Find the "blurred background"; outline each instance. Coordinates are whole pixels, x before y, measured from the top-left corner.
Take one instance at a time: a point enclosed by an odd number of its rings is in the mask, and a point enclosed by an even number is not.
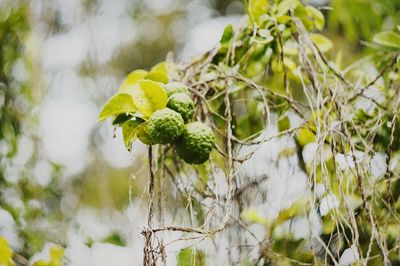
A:
[[[245,12],[244,1],[212,0],[56,0],[0,0],[0,235],[6,238],[13,250],[32,261],[46,256],[51,242],[66,246],[66,256],[72,265],[141,265],[142,243],[139,233],[144,226],[146,205],[143,196],[146,189],[147,174],[146,147],[135,142],[132,154],[126,151],[119,131],[114,132],[110,121],[96,125],[96,118],[100,108],[110,96],[114,94],[125,76],[134,69],[147,69],[165,59],[168,52],[172,51],[177,62],[185,61],[210,49],[218,42],[226,24],[237,24]],[[325,32],[335,43],[331,54],[343,61],[343,65],[368,54],[368,47],[358,40],[369,41],[374,33],[392,28],[400,22],[400,0],[306,0],[322,10],[327,17]],[[175,264],[176,257],[173,253],[167,261]]]

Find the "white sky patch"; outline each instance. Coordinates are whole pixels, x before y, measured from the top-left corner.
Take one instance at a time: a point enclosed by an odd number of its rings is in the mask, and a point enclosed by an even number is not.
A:
[[[255,151],[254,155],[248,160],[241,165],[245,176],[251,178],[258,178],[267,175],[269,180],[258,186],[261,190],[267,190],[267,199],[265,203],[259,206],[252,206],[264,211],[266,217],[271,219],[277,216],[281,209],[288,207],[298,198],[304,194],[307,188],[307,177],[305,173],[299,169],[297,158],[297,154],[293,153],[292,155],[280,157],[280,152],[285,149],[289,149],[294,148],[294,142],[292,138],[282,137],[263,143],[259,149]],[[276,127],[271,126],[257,139],[261,139],[265,137],[275,136],[278,132]],[[240,152],[240,157],[252,150],[252,147],[243,147]]]
[[[89,45],[88,34],[84,31],[79,28],[75,28],[69,32],[56,34],[48,38],[45,42],[43,48],[43,55],[42,59],[43,65],[45,69],[58,69],[62,68],[75,67],[82,63],[86,57],[88,53],[89,49]]]
[[[83,28],[83,30],[87,36],[89,44],[89,54],[97,63],[102,64],[107,63],[118,49],[120,47],[135,40],[137,35],[137,31],[132,19],[128,18],[124,18],[114,19],[104,15],[91,18]]]
[[[286,221],[275,229],[274,236],[279,238],[283,238],[290,234],[296,239],[306,239],[312,234],[319,234],[322,227],[322,224],[317,214],[314,210],[309,213],[309,217],[303,216],[299,216],[292,219]]]
[[[186,15],[193,23],[198,24],[198,23],[203,21],[210,20],[213,14],[213,10],[210,5],[212,5],[210,1],[199,0],[195,0],[193,1],[189,1],[185,9]]]
[[[138,28],[139,28],[140,40],[145,42],[149,44],[150,45],[158,39],[161,35],[163,33],[164,27],[157,19],[153,18],[144,18],[144,19],[138,22],[139,23]]]
[[[306,238],[310,235],[309,222],[307,218],[308,217],[303,217],[299,218],[295,218],[291,226],[291,232],[292,232],[295,239],[302,239]]]
[[[43,248],[41,252],[37,253],[29,259],[30,265],[31,265],[36,262],[40,260],[43,260],[48,261],[50,258],[50,248],[55,244],[47,242],[49,243],[45,243]]]
[[[181,55],[183,59],[187,59],[191,57],[196,56],[209,50],[216,46],[218,43],[226,26],[229,24],[235,24],[239,21],[239,17],[231,17],[229,18],[225,17],[216,18],[208,19],[203,22],[198,24],[189,32],[187,40]]]
[[[51,164],[46,160],[41,160],[37,162],[36,163],[33,170],[33,178],[37,184],[38,184],[45,187],[46,186],[50,183],[52,177],[52,173],[53,169]]]
[[[56,69],[77,67],[86,59],[88,55],[99,64],[103,64],[107,62],[111,59],[118,48],[136,39],[136,28],[135,23],[127,11],[132,3],[128,1],[100,1],[98,15],[92,16],[87,16],[82,8],[80,0],[70,0],[68,1],[58,1],[55,8],[60,11],[60,15],[62,23],[69,26],[70,31],[59,33],[49,37],[45,42],[43,48],[43,64],[46,69]]]
[[[305,145],[302,151],[303,158],[306,164],[312,163],[315,159],[317,150],[318,148],[318,144],[314,143],[309,143]]]
[[[322,216],[324,216],[332,209],[339,207],[340,202],[334,194],[329,194],[327,195],[321,199],[320,205],[319,208],[321,215]]]
[[[179,8],[179,6],[185,5],[184,1],[180,0],[165,0],[161,1],[157,0],[145,0],[144,3],[148,9],[149,8],[152,12],[152,13],[159,14],[166,14],[171,13],[175,10]]]
[[[82,1],[80,0],[67,0],[69,1],[61,0],[56,0],[55,3],[55,9],[60,12],[59,13],[61,22],[62,23],[68,26],[71,25],[71,26],[75,24],[76,23],[78,18],[83,15],[84,9],[83,11]]]
[[[352,245],[351,247],[345,250],[344,251],[341,256],[339,260],[339,265],[342,266],[348,266],[356,262],[359,258],[359,254],[357,249],[355,245]]]
[[[24,61],[21,58],[16,61],[16,62],[13,66],[12,72],[13,78],[14,78],[18,81],[22,82],[26,81],[28,77],[28,73],[26,68],[25,65]]]
[[[372,158],[370,163],[371,169],[371,173],[373,178],[378,179],[382,177],[386,172],[387,165],[386,162],[386,155],[383,153],[376,153]]]
[[[332,154],[329,148],[325,146],[322,148],[322,152],[319,148],[318,150],[318,144],[316,143],[308,143],[308,144],[304,146],[302,153],[304,161],[308,164],[314,162],[317,157],[319,162],[319,160],[325,161],[328,160],[331,156]]]
[[[9,212],[3,209],[0,209],[0,236],[4,237],[7,241],[12,249],[17,250],[18,250],[22,247],[22,243],[18,235],[18,233],[15,227],[15,222],[13,218]]]
[[[131,9],[130,9],[133,4],[137,1],[121,0],[98,0],[99,8],[99,9],[98,13],[107,17],[117,19],[126,16],[126,17],[130,15]]]
[[[140,265],[141,259],[138,254],[142,250],[136,250],[130,246],[124,247],[119,246],[108,243],[94,243],[92,247],[89,247],[84,244],[78,239],[74,239],[71,243],[71,240],[68,247],[65,251],[65,256],[69,261],[68,265],[73,266],[107,266],[111,265],[126,266],[133,266]]]
[[[123,141],[122,130],[121,128],[117,128],[114,139],[113,134],[113,128],[110,123],[104,123],[103,127],[105,134],[102,134],[102,141],[101,148],[102,156],[112,167],[117,168],[123,168],[128,167],[133,164],[134,159],[144,154],[144,150],[146,149],[145,145],[140,145],[140,143],[135,142],[132,146],[133,153],[128,152]]]
[[[85,244],[85,240],[82,236],[75,232],[70,231],[67,236],[68,246],[65,250],[65,257],[69,259],[70,263],[71,266],[92,266],[91,263],[91,251],[89,247]]]
[[[85,239],[89,238],[95,241],[100,241],[106,238],[111,232],[111,225],[107,224],[102,221],[105,217],[98,211],[94,209],[86,208],[81,208],[76,214],[73,218],[74,218],[74,223],[79,226],[79,232]]]
[[[18,143],[17,145],[18,149],[17,153],[13,158],[13,163],[20,166],[25,165],[31,157],[34,151],[34,143],[31,138],[25,135],[20,135],[22,136],[18,139]]]
[[[316,185],[315,192],[317,197],[319,197],[323,195],[325,193],[326,189],[324,184],[323,184],[320,183]]]
[[[169,38],[170,38],[174,40],[178,43],[184,43],[187,35],[187,29],[188,27],[186,19],[183,16],[182,18],[174,20],[169,26],[168,28]]]
[[[351,156],[347,155],[347,156],[343,154],[339,153],[338,152],[335,156],[335,160],[340,170],[345,171],[349,170],[351,167],[351,169],[355,167],[355,165],[354,161],[353,161]]]
[[[4,204],[8,204],[13,206],[16,209],[21,209],[25,208],[25,205],[23,201],[21,200],[20,191],[12,187],[8,188],[0,189],[0,193],[1,199],[2,200]]]
[[[42,138],[44,149],[49,159],[53,162],[61,164],[66,167],[66,174],[71,175],[76,174],[82,170],[90,158],[90,153],[88,149],[89,139],[90,132],[95,122],[96,114],[96,109],[84,102],[78,102],[71,99],[63,99],[57,98],[45,103],[41,112],[40,127],[43,133]]]
[[[4,139],[2,140],[0,140],[0,155],[3,155],[0,157],[2,157],[7,154],[10,150],[10,146],[8,142]]]
[[[371,86],[364,90],[364,91],[363,95],[367,96],[367,97],[375,100],[376,102],[381,103],[384,101],[384,96],[382,92],[375,86]],[[355,104],[355,108],[358,109],[362,109],[367,112],[367,113],[372,114],[376,106],[374,102],[366,98],[363,98],[359,97],[359,98]]]
[[[137,254],[129,247],[122,247],[106,243],[95,243],[92,247],[92,265],[101,266],[117,265],[122,266],[134,266],[138,260]]]
[[[60,204],[60,209],[63,214],[67,217],[74,215],[74,212],[79,205],[80,201],[79,203],[80,198],[74,193],[71,191],[67,192],[69,193],[64,193],[61,199]]]
[[[6,181],[12,184],[16,184],[20,179],[22,176],[22,170],[21,166],[18,166],[8,163],[4,165],[4,177]]]
[[[39,131],[41,135],[43,148],[48,160],[54,163],[62,164],[65,168],[65,176],[75,175],[81,171],[91,159],[89,147],[90,135],[91,131],[96,123],[97,108],[90,100],[82,80],[75,71],[69,70],[63,70],[55,73],[47,77],[50,88],[47,97],[40,108],[39,117]]]
[[[392,172],[393,171],[399,166],[400,160],[400,155],[394,155],[390,161],[389,168]]]

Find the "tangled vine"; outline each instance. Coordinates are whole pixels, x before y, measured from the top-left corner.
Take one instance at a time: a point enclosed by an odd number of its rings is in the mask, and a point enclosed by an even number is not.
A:
[[[328,38],[314,32],[324,27],[324,17],[321,11],[295,0],[284,0],[274,4],[262,0],[249,2],[247,6],[248,15],[237,28],[227,26],[220,42],[215,48],[187,63],[175,64],[171,56],[148,72],[141,70],[132,72],[121,87],[120,92],[139,98],[155,110],[164,108],[166,103],[160,105],[160,89],[141,88],[140,94],[131,89],[144,80],[151,80],[161,88],[172,82],[180,82],[189,88],[189,94],[194,103],[194,119],[211,127],[215,136],[215,144],[209,160],[197,166],[189,165],[177,157],[173,144],[148,146],[149,175],[147,227],[141,231],[144,238],[143,265],[166,264],[166,245],[162,236],[168,232],[178,233],[178,240],[190,240],[200,242],[207,239],[212,241],[222,235],[228,239],[230,264],[275,265],[345,265],[343,254],[362,265],[390,265],[400,262],[399,247],[400,171],[398,166],[400,153],[399,125],[400,79],[399,73],[400,35],[396,31],[377,34],[372,45],[377,49],[373,54],[344,68],[327,55],[333,46]],[[272,174],[285,167],[291,169],[293,176],[290,181],[305,176],[307,186],[304,192],[294,197],[287,196],[287,200],[276,213],[267,217],[263,212],[252,210],[253,205],[266,206],[267,195],[276,192],[268,186]],[[125,142],[129,150],[136,137],[147,144],[139,125],[147,123],[145,115],[128,96],[128,100],[112,101],[99,118],[115,117],[114,124],[123,128]],[[257,175],[250,174],[248,170],[260,150],[268,150],[268,144],[279,142],[277,154],[271,161],[261,162],[276,170]],[[188,219],[183,218],[180,224],[166,222],[165,207],[178,210],[179,204],[190,214]],[[301,220],[306,221],[307,235],[300,237],[294,235],[292,225]],[[204,265],[204,253],[192,249],[190,265]],[[263,227],[262,235],[254,233],[254,224]],[[127,123],[135,125],[129,129]]]

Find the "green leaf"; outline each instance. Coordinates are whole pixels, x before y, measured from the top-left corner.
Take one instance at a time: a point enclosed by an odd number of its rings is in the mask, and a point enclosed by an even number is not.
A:
[[[398,56],[397,56],[396,60],[397,68],[400,69],[400,55]]]
[[[327,235],[332,233],[336,227],[335,221],[332,219],[332,215],[330,213],[329,215],[324,215],[326,216],[322,217],[323,224],[322,222],[322,229],[323,233]]]
[[[154,144],[150,137],[149,138],[148,131],[148,127],[147,123],[142,123],[137,129],[137,136],[140,140],[143,143],[147,145],[152,145]]]
[[[260,22],[260,17],[265,14],[266,14],[268,9],[269,5],[267,0],[250,0],[249,2],[248,9],[248,13],[251,19],[254,23],[259,24]]]
[[[102,109],[98,117],[97,122],[100,122],[106,119],[111,116],[118,115],[123,113],[134,112],[137,110],[132,97],[130,94],[124,93],[117,93],[110,99],[108,101],[102,108]]]
[[[301,3],[297,0],[284,0],[278,5],[277,10],[277,16],[281,16],[285,15],[288,11],[292,9],[293,10]]]
[[[297,133],[296,138],[297,141],[300,146],[304,146],[309,143],[314,142],[316,139],[316,137],[312,131],[307,128],[300,128]]]
[[[42,259],[37,261],[32,265],[35,266],[50,266],[50,264],[46,261]]]
[[[50,250],[50,262],[49,266],[62,266],[62,259],[64,254],[64,250],[60,247],[56,246],[52,246]]]
[[[286,115],[284,116],[280,119],[279,118],[278,124],[278,128],[279,132],[280,132],[290,129],[290,121],[289,119]]]
[[[185,248],[180,251],[178,255],[177,262],[177,266],[205,266],[205,255],[203,251],[200,251],[195,249]]]
[[[313,33],[309,35],[311,36],[310,37],[313,42],[320,50],[320,51],[324,53],[328,51],[333,48],[333,44],[331,40],[321,34]]]
[[[220,41],[222,47],[224,48],[228,48],[234,35],[234,30],[232,24],[229,24],[224,30],[223,34]]]
[[[42,260],[44,259],[35,262],[33,265],[34,266],[62,266],[63,264],[62,259],[64,255],[64,251],[61,247],[55,246],[54,246],[50,248],[50,261]]]
[[[307,16],[308,14],[304,5],[300,4],[300,2],[299,2],[294,9],[294,15],[297,17],[302,18]]]
[[[165,84],[168,83],[168,76],[163,72],[151,72],[146,76],[146,80],[147,79],[163,83]]]
[[[137,136],[138,127],[145,121],[143,120],[138,118],[137,120],[135,116],[135,120],[130,120],[125,122],[122,126],[122,132],[125,146],[129,152],[131,149],[132,143],[136,140]]]
[[[199,176],[198,182],[196,187],[202,192],[206,189],[207,185],[207,183],[211,174],[210,173],[211,169],[209,169],[209,165],[207,164],[203,164],[199,165],[196,165],[195,168],[197,170],[198,178]]]
[[[121,125],[128,120],[132,118],[132,115],[130,114],[122,113],[124,114],[120,114],[115,117],[112,123],[112,125]]]
[[[144,79],[148,74],[148,72],[144,70],[136,70],[132,72],[131,72],[125,79],[119,90],[119,92],[126,92],[126,87],[132,85],[136,83],[141,79]]]
[[[306,15],[307,16],[302,16],[300,19],[304,26],[307,31],[311,31],[315,28],[315,24],[313,20],[311,19]]]
[[[106,243],[110,243],[114,245],[121,246],[126,246],[126,244],[122,237],[118,234],[116,233],[114,233],[105,238],[102,242]]]
[[[145,78],[148,79],[166,84],[169,80],[168,69],[167,64],[166,62],[162,62],[154,66],[146,76]]]
[[[280,16],[276,18],[278,23],[283,24],[285,24],[291,21],[292,21],[292,17],[291,17],[287,15],[282,15],[284,16]]]
[[[319,10],[312,6],[306,6],[305,8],[308,15],[309,16],[312,18],[313,18],[315,26],[318,30],[322,30],[324,27],[325,23],[325,19],[323,13]]]
[[[306,198],[300,198],[289,207],[285,209],[282,210],[276,218],[273,223],[273,227],[275,227],[281,224],[287,220],[292,218],[296,216],[301,216],[305,214],[309,208],[308,202]]]
[[[258,32],[258,33],[262,38],[257,39],[259,38],[254,39],[254,41],[263,44],[267,44],[273,41],[274,39],[274,37],[272,36],[270,31],[266,29],[260,29]]]
[[[15,265],[12,259],[13,253],[13,252],[9,246],[7,241],[5,238],[1,237],[0,238],[0,266],[13,266]]]
[[[134,104],[137,108],[138,111],[147,117],[151,115],[154,111],[165,108],[167,104],[168,97],[166,92],[164,88],[158,83],[150,80],[141,80],[136,84],[128,87],[127,92],[133,96],[133,100]]]
[[[253,209],[249,209],[244,211],[241,213],[241,219],[242,219],[249,222],[255,224],[259,224],[264,225],[268,222],[267,221],[264,217],[261,216],[257,210]]]
[[[394,32],[390,31],[386,31],[377,34],[373,37],[373,41],[376,43],[381,45],[384,46],[392,48],[400,49],[400,35]]]

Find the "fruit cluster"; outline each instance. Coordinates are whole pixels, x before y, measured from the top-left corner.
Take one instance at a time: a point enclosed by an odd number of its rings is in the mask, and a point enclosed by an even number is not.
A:
[[[173,82],[167,83],[163,76],[162,68],[158,65],[149,72],[138,70],[131,73],[125,80],[118,93],[111,98],[104,106],[100,113],[98,121],[101,121],[109,117],[114,117],[113,124],[117,126],[121,126],[125,144],[130,151],[133,141],[137,138],[147,145],[161,144],[173,144],[179,157],[189,164],[202,164],[208,160],[215,143],[215,139],[212,129],[202,122],[194,121],[195,104],[190,96],[189,90],[187,86],[179,82]]]
[[[173,143],[179,157],[189,164],[201,164],[208,160],[214,145],[214,136],[212,130],[205,124],[201,122],[192,122],[194,111],[194,103],[188,94],[188,90],[186,86],[181,83],[170,83],[165,86],[166,91],[169,96],[168,101],[167,108],[158,110],[151,115],[148,121],[148,133],[151,140],[156,144],[162,144]]]

